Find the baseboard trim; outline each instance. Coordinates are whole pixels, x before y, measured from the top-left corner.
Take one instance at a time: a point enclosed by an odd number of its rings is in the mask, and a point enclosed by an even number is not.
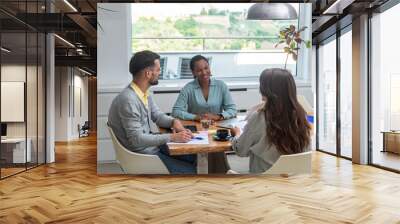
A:
[[[98,159],[97,164],[103,164],[114,163],[118,163],[118,161],[116,160],[103,160],[99,161]]]

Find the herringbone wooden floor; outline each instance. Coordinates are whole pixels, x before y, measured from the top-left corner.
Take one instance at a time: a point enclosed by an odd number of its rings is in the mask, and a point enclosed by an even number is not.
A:
[[[352,165],[349,161],[340,159],[321,153],[313,153],[313,174],[288,177],[272,176],[245,176],[207,177],[203,176],[183,177],[159,176],[96,176],[96,142],[94,137],[66,144],[57,144],[56,163],[40,167],[7,179],[0,181],[0,223],[374,223],[400,223],[400,175],[366,166]]]

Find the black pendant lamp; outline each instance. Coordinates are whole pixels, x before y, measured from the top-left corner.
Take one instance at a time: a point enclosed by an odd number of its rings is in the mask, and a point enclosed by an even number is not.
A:
[[[247,18],[249,20],[293,20],[297,19],[297,13],[294,7],[291,5],[287,3],[256,3],[250,7],[248,11]]]

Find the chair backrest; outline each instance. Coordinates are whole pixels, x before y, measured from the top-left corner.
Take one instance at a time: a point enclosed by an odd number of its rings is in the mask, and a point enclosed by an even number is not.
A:
[[[126,174],[169,174],[169,171],[161,160],[157,155],[152,155],[136,153],[130,151],[123,146],[121,144],[118,140],[113,131],[112,128],[107,125],[111,136],[116,154],[116,157],[121,167]]]
[[[89,123],[90,125],[89,121],[85,121],[85,122],[82,126],[81,128],[84,130],[86,130],[90,129],[90,127]]]
[[[298,174],[311,173],[311,167],[312,151],[308,151],[306,152],[301,153],[286,155],[281,155],[277,161],[275,162],[271,168],[264,172],[264,174]]]

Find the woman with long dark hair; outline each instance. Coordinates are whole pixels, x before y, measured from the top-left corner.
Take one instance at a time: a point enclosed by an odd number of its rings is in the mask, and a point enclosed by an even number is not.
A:
[[[310,150],[310,132],[311,128],[306,119],[306,112],[297,100],[296,85],[292,75],[289,71],[282,69],[275,68],[273,69],[267,69],[262,72],[260,78],[260,92],[265,102],[264,107],[255,112],[249,119],[247,124],[244,129],[242,135],[239,128],[234,128],[230,131],[235,137],[232,141],[232,149],[240,156],[250,156],[250,173],[260,173],[265,171],[271,167],[278,159],[282,155],[300,153]]]

